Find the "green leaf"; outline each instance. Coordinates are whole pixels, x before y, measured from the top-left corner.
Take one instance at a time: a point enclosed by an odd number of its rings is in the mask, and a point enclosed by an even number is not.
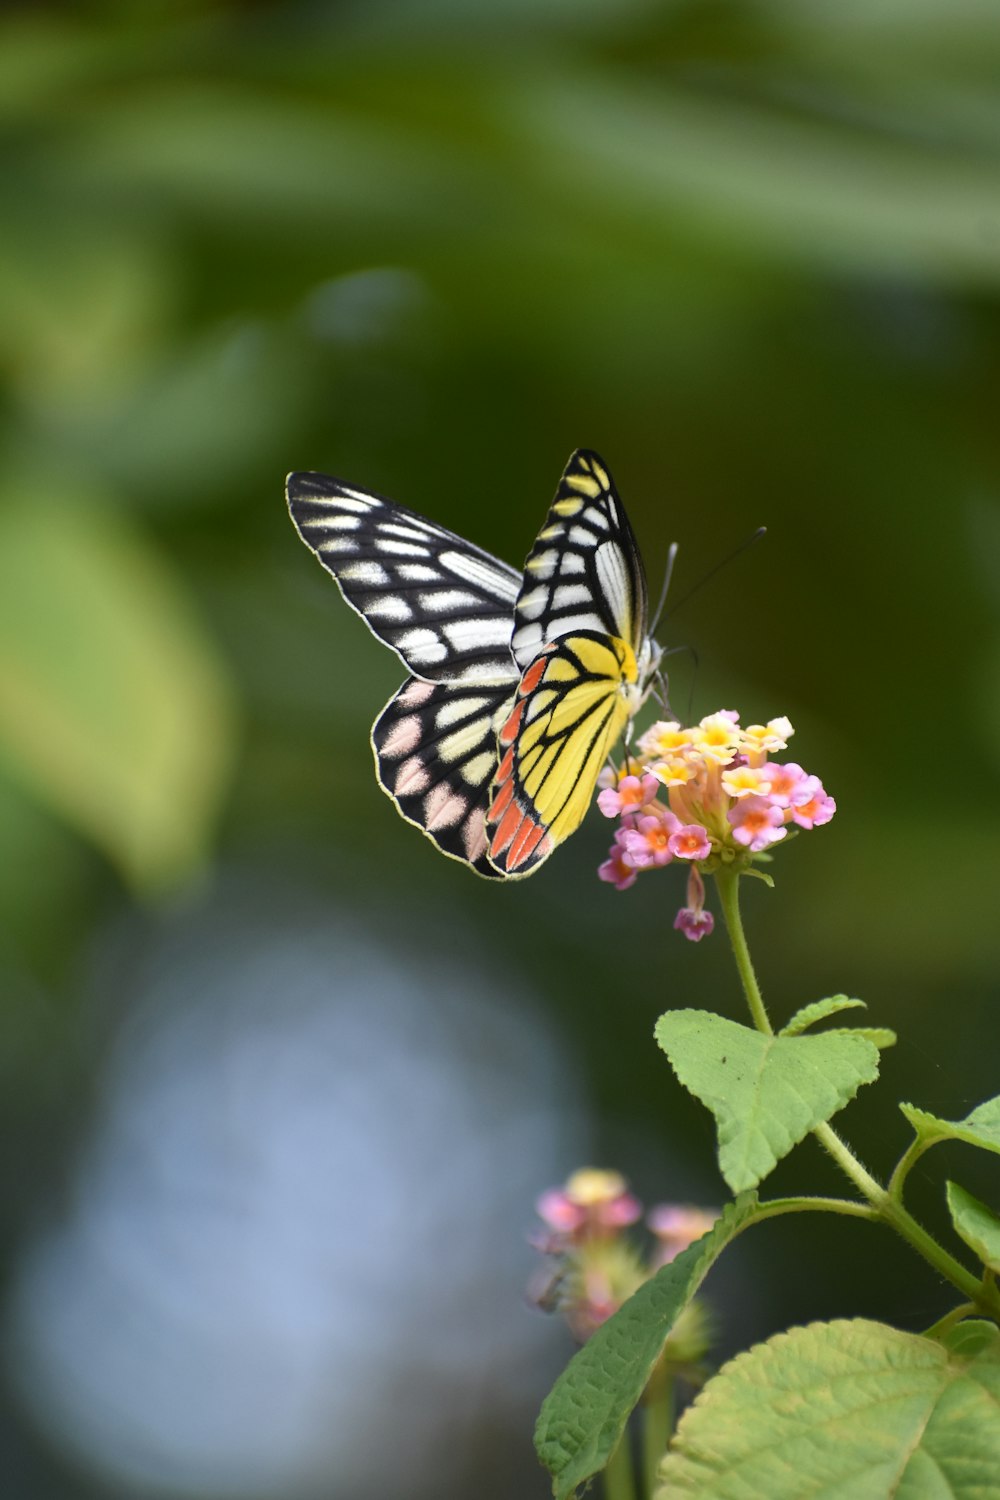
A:
[[[1000,1155],[1000,1095],[979,1104],[964,1120],[955,1122],[943,1119],[907,1103],[901,1103],[900,1108],[920,1140],[929,1146],[945,1140],[958,1140]]]
[[[870,1039],[849,1031],[800,1037],[768,1036],[711,1013],[692,1010],[666,1012],[656,1024],[656,1039],[667,1055],[680,1082],[709,1108],[717,1120],[720,1170],[734,1193],[753,1187],[815,1126],[830,1118],[856,1095],[860,1085],[874,1081],[878,1073],[878,1049]]]
[[[571,1361],[544,1402],[536,1425],[535,1444],[540,1460],[552,1475],[555,1500],[563,1500],[604,1467],[621,1439],[628,1417],[638,1402],[675,1323],[725,1246],[745,1227],[756,1205],[756,1195],[748,1194],[727,1206],[711,1230],[641,1286],[608,1322],[602,1325]]]
[[[152,890],[177,880],[202,858],[233,751],[233,722],[227,678],[185,595],[149,544],[122,516],[90,497],[38,482],[9,488],[0,516],[0,756],[6,769],[38,799],[98,845],[136,886]]]
[[[995,1273],[1000,1272],[1000,1218],[989,1208],[960,1185],[950,1181],[946,1185],[947,1203],[955,1230],[986,1266]]]
[[[1000,1494],[1000,1332],[983,1324],[976,1333],[938,1342],[861,1319],[799,1328],[780,1334],[731,1361],[711,1380],[681,1420],[672,1446],[661,1467],[654,1500],[691,1496],[701,1500],[735,1500],[757,1495],[772,1500],[801,1500],[805,1494],[849,1500],[979,1500]]]
[[[858,1008],[867,1008],[862,1000],[840,994],[814,1002],[800,1009],[779,1032],[779,1036],[793,1036],[798,1035],[827,1017],[847,1009]]]
[[[897,1044],[897,1034],[889,1028],[869,1027],[858,1027],[856,1028],[834,1028],[823,1035],[840,1035],[864,1037],[881,1051]]]

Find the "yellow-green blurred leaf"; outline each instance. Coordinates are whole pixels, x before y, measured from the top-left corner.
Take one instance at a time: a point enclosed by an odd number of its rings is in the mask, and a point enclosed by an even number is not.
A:
[[[202,858],[231,760],[234,728],[227,677],[183,592],[150,545],[126,519],[96,497],[66,493],[57,481],[8,484],[0,517],[0,750],[13,775],[106,852],[133,884],[151,890],[177,881]]]

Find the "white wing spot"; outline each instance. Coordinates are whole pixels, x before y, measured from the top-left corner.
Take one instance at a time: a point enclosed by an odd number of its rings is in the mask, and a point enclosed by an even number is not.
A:
[[[434,716],[435,728],[444,729],[462,719],[482,712],[489,708],[491,700],[487,697],[467,697],[459,695],[443,703]]]
[[[307,519],[303,522],[304,526],[311,530],[329,531],[334,530],[353,531],[359,529],[362,523],[360,517],[355,515],[323,515]]]
[[[513,621],[502,617],[495,619],[469,619],[444,622],[441,627],[443,633],[449,642],[456,651],[478,650],[488,646],[509,646]]]
[[[420,594],[419,601],[421,608],[431,613],[441,613],[469,607],[476,608],[481,607],[481,601],[479,597],[465,590],[453,589],[443,589],[434,591],[428,591]]]
[[[396,648],[404,657],[420,663],[433,664],[443,661],[448,655],[447,647],[433,630],[418,628],[403,633],[394,643]]]
[[[581,525],[576,525],[570,528],[568,535],[570,541],[578,545],[589,549],[593,547],[595,540],[591,532]]]
[[[560,609],[581,604],[588,605],[593,602],[589,588],[583,584],[567,584],[556,587],[553,596],[553,604],[555,608]]]
[[[543,580],[551,577],[558,561],[559,553],[554,549],[550,549],[536,555],[529,559],[528,567],[533,574]]]
[[[389,581],[389,576],[385,569],[376,561],[366,560],[350,564],[339,571],[339,577],[342,582],[355,582],[370,585],[386,585]]]
[[[411,526],[389,522],[381,522],[378,527],[379,537],[387,535],[424,543],[426,539],[426,533]]]
[[[629,571],[621,548],[614,542],[606,542],[597,549],[595,560],[597,573],[602,593],[610,606],[611,612],[621,632],[631,637],[638,630],[638,623],[632,619],[633,603]]]
[[[405,600],[395,595],[389,594],[365,602],[363,606],[363,612],[367,618],[400,622],[409,622],[413,617],[413,612]]]
[[[398,568],[398,572],[401,579],[412,582],[441,582],[442,578],[439,570],[426,564],[412,563],[401,563]]]
[[[380,539],[379,544],[380,549],[386,554],[413,557],[430,557],[429,549],[425,545],[409,542],[389,539],[385,540]]]
[[[549,589],[543,586],[535,589],[527,595],[522,595],[517,604],[517,612],[519,616],[529,620],[535,620],[542,614],[551,596]]]
[[[347,511],[352,511],[363,514],[376,507],[380,502],[368,497],[358,494],[341,490],[335,496],[309,496],[320,503],[338,506]]]
[[[586,560],[579,552],[567,551],[561,559],[560,574],[583,574],[586,570]]]
[[[465,823],[462,830],[462,836],[467,858],[470,862],[474,862],[485,854],[487,846],[487,840],[485,818],[480,811],[478,816],[474,813],[470,814]]]
[[[317,552],[324,555],[332,553],[350,553],[359,551],[357,542],[349,537],[334,537],[319,543],[316,548]]]
[[[499,571],[499,564],[496,570],[476,557],[450,549],[439,554],[439,563],[462,580],[485,590],[491,597],[505,601],[515,596],[519,585],[516,580]]]

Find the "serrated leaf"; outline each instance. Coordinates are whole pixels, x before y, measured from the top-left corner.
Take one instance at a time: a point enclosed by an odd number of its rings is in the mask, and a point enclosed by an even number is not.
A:
[[[233,718],[227,677],[182,588],[140,533],[110,506],[82,493],[68,495],[66,487],[36,480],[10,487],[0,514],[0,756],[14,778],[106,852],[138,887],[155,888],[178,879],[201,858],[228,770],[233,746]]]
[[[544,1402],[536,1425],[535,1444],[539,1459],[552,1475],[555,1500],[565,1500],[605,1465],[621,1439],[628,1417],[639,1401],[671,1329],[723,1249],[747,1223],[756,1205],[756,1195],[748,1194],[728,1205],[710,1231],[638,1289],[611,1319],[601,1326],[571,1361]]]
[[[865,1001],[840,994],[808,1004],[796,1012],[778,1034],[782,1036],[794,1036],[800,1034],[827,1017],[847,1009],[866,1008]]]
[[[949,1121],[907,1103],[900,1103],[900,1109],[920,1139],[928,1145],[951,1139],[957,1140],[1000,1154],[1000,1096],[996,1096],[976,1107],[963,1121]]]
[[[864,1037],[881,1051],[897,1044],[897,1034],[888,1028],[872,1027],[852,1027],[850,1028],[833,1028],[823,1035],[843,1035]]]
[[[654,1031],[680,1082],[709,1108],[717,1120],[720,1171],[735,1193],[754,1187],[813,1127],[827,1120],[853,1098],[861,1085],[874,1081],[878,1073],[878,1049],[869,1039],[850,1031],[798,1037],[768,1036],[706,1011],[684,1010],[665,1013]]]
[[[1000,1272],[1000,1218],[989,1208],[959,1184],[949,1181],[946,1185],[947,1202],[953,1225],[957,1233],[988,1268],[995,1272]]]
[[[799,1328],[780,1334],[731,1361],[709,1382],[681,1420],[670,1451],[661,1466],[655,1500],[689,1496],[701,1500],[746,1500],[750,1495],[785,1500],[820,1494],[833,1500],[977,1500],[1000,1493],[1000,1334],[995,1327],[972,1338],[938,1342],[861,1319]]]

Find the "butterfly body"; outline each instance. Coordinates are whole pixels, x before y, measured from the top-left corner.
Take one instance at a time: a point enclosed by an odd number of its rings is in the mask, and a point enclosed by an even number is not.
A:
[[[379,782],[403,815],[448,854],[486,876],[508,878],[529,874],[579,825],[589,805],[600,768],[653,684],[662,652],[647,633],[647,595],[641,556],[609,473],[597,455],[580,449],[570,459],[548,516],[521,573],[416,513],[323,474],[293,473],[286,484],[290,513],[302,538],[336,580],[344,598],[404,663],[412,674],[374,722],[372,744]]]

